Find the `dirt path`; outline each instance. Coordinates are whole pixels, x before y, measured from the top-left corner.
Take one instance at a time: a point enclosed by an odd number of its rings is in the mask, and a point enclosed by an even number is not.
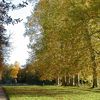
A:
[[[6,96],[3,89],[2,88],[1,86],[0,88],[0,100],[8,100],[6,97]]]

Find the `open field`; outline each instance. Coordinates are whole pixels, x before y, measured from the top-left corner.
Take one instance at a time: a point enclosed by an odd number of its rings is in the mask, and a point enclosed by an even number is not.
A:
[[[73,87],[65,87],[49,86],[6,86],[2,87],[4,88],[10,100],[100,100],[100,89],[91,89],[87,88]]]

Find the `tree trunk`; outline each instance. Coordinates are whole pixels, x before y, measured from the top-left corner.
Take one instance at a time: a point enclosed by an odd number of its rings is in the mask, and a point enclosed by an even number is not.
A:
[[[75,86],[79,86],[79,74],[77,74],[75,75],[74,84]]]
[[[60,77],[58,75],[57,81],[57,85],[60,86]]]
[[[70,78],[70,86],[74,86],[74,79],[73,74]]]
[[[69,78],[70,79],[68,74],[66,77],[66,86],[69,86],[69,80],[70,82]]]
[[[93,89],[95,87],[97,87],[97,73],[95,67],[93,70],[93,87],[92,85]]]
[[[87,43],[87,44],[90,54],[92,64],[93,76],[93,86],[91,87],[95,88],[93,87],[97,87],[97,70],[96,72],[97,66],[95,60],[95,54],[94,50],[92,46],[91,39],[91,37],[88,33],[87,31],[85,35]]]
[[[3,71],[3,66],[4,65],[0,64],[0,83],[2,81],[2,77]]]
[[[65,86],[65,77],[63,75],[62,80],[62,86]]]
[[[2,79],[2,71],[0,71],[0,82]]]
[[[66,75],[62,77],[62,86],[69,86],[70,84],[70,76],[68,75]]]

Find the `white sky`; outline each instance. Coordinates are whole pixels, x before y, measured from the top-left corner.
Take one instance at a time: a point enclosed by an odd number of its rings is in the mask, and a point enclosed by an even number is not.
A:
[[[12,34],[11,39],[12,45],[13,47],[11,48],[13,48],[8,62],[9,64],[13,63],[12,64],[16,61],[17,61],[22,65],[24,65],[26,62],[26,58],[27,60],[29,56],[27,50],[28,52],[27,44],[28,46],[29,41],[28,37],[24,37],[23,34],[25,33],[25,29],[24,22],[28,21],[26,19],[27,16],[31,15],[31,12],[34,6],[33,4],[33,7],[30,3],[28,6],[19,10],[11,11],[10,10],[9,15],[11,15],[13,19],[20,18],[24,20],[20,23],[15,25],[10,25],[6,26],[7,30],[7,33],[11,33]],[[17,4],[22,1],[26,1],[24,0],[12,0],[13,2],[13,3]]]

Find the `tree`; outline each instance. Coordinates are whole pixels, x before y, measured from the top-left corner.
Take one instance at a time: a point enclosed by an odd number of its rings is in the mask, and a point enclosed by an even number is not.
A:
[[[81,3],[76,0],[77,3],[76,3],[73,1],[74,6],[71,6],[71,9],[69,14],[72,16],[70,16],[71,18],[74,22],[76,24],[80,23],[81,27],[81,30],[84,35],[85,41],[86,41],[86,45],[90,54],[91,64],[91,65],[93,72],[93,88],[96,87],[97,87],[97,68],[96,57],[94,48],[92,42],[93,41],[92,37],[94,36],[93,33],[94,35],[96,31],[96,34],[100,32],[97,31],[100,30],[100,28],[98,29],[99,28],[94,28],[95,31],[94,32],[90,29],[93,29],[89,27],[92,27],[90,26],[95,27],[93,23],[89,23],[92,21],[96,23],[96,26],[98,26],[98,24],[97,20],[99,16],[99,12],[100,12],[99,10],[100,6],[99,8],[100,1],[98,0],[89,0],[91,1],[85,0],[84,3],[82,1]]]
[[[4,50],[7,45],[8,47],[8,37],[6,36],[4,32],[5,32],[4,23],[7,22],[8,16],[6,15],[8,10],[8,4],[4,4],[6,3],[3,1],[1,2],[0,3],[0,80],[2,80],[2,73],[3,69],[4,55]]]
[[[19,63],[17,62],[15,62],[14,66],[12,66],[10,74],[11,78],[14,79],[14,82],[17,83],[17,77],[20,67]]]
[[[32,43],[33,50],[35,50],[36,57],[37,61],[37,67],[39,67],[39,70],[41,74],[43,80],[44,79],[53,79],[58,77],[59,80],[59,76],[61,79],[63,75],[67,75],[65,74],[70,72],[68,72],[69,69],[71,73],[71,67],[69,67],[71,63],[71,60],[72,60],[73,63],[75,61],[71,59],[70,61],[68,61],[68,57],[71,58],[72,58],[74,50],[73,49],[73,47],[67,48],[65,47],[69,46],[70,42],[72,44],[71,40],[72,41],[76,41],[78,39],[73,38],[74,34],[71,33],[73,32],[68,30],[70,30],[74,28],[75,27],[71,27],[70,29],[71,24],[67,23],[70,21],[66,22],[67,17],[66,13],[67,6],[65,5],[66,3],[66,1],[61,3],[60,1],[40,1],[39,6],[35,13],[35,20],[34,18],[34,14],[29,21],[29,28],[31,28],[31,25],[35,23],[39,23],[42,27],[42,38],[39,39],[39,43],[38,41],[35,45],[33,44]],[[28,36],[32,37],[32,30]],[[59,8],[59,7],[61,7],[60,11]],[[66,9],[63,9],[64,6]],[[64,12],[63,14],[61,13]],[[72,52],[69,51],[71,51],[72,49]],[[55,72],[57,71],[58,73]],[[39,17],[39,21],[38,19]],[[72,57],[71,55],[72,53]],[[34,35],[34,32],[33,33]]]
[[[12,66],[13,65],[4,65],[3,71],[2,82],[6,84],[10,84],[11,82],[11,78],[10,74]]]
[[[36,65],[39,69],[40,73],[44,80],[45,79],[52,79],[59,76],[62,78],[66,76],[71,76],[76,75],[82,70],[87,68],[87,66],[91,67],[93,71],[93,87],[97,87],[97,75],[96,68],[97,70],[97,65],[94,48],[92,44],[93,41],[95,40],[90,37],[94,36],[93,33],[96,32],[98,33],[97,28],[94,28],[94,24],[91,22],[96,22],[97,27],[98,26],[97,21],[99,5],[99,0],[96,0],[96,2],[93,0],[88,1],[88,0],[62,0],[63,1],[57,0],[51,0],[49,1],[45,0],[41,0],[37,6],[35,12],[31,17],[29,20],[28,25],[29,31],[30,29],[28,36],[33,37],[34,33],[31,32],[35,29],[33,27],[34,23],[38,23],[41,27],[42,36],[39,38],[39,42],[38,42],[34,45],[35,44],[31,44],[31,48],[35,51],[35,55],[36,57],[34,63],[36,60]]]

